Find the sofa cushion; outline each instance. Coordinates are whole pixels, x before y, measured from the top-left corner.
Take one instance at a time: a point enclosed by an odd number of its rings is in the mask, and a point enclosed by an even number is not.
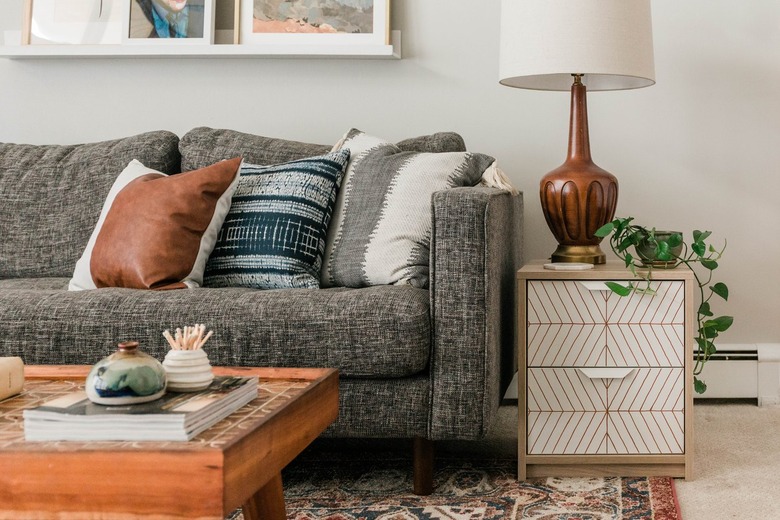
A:
[[[212,287],[251,287],[260,289],[293,288],[318,289],[327,231],[349,156],[349,151],[340,151],[272,166],[259,166],[244,162],[241,166],[239,182],[213,251],[206,266],[204,285]]]
[[[429,359],[430,325],[428,291],[405,286],[389,286],[360,289],[288,289],[261,291],[243,288],[201,288],[179,291],[152,291],[112,288],[83,291],[19,288],[17,283],[0,283],[0,356],[20,356],[28,364],[92,364],[116,350],[118,341],[138,340],[143,350],[161,360],[169,347],[161,334],[163,330],[201,322],[215,331],[206,348],[213,365],[316,367],[336,367],[342,376],[372,378],[408,376],[425,370]],[[38,283],[32,280],[30,285],[40,287],[65,287],[68,279],[60,278]]]
[[[238,171],[242,160],[235,158],[200,169],[177,175],[169,176],[148,168],[136,160],[132,161],[119,176],[110,190],[99,219],[82,256],[77,263],[70,285],[71,290],[94,289],[100,287],[120,287],[146,289],[174,289],[201,286],[206,263],[231,204],[231,198],[238,183]]]
[[[178,136],[169,132],[157,131],[117,140],[80,145],[48,146],[0,143],[0,278],[51,276],[70,276],[77,260],[81,254],[97,221],[104,201],[115,179],[131,160],[137,159],[151,168],[167,173],[177,172],[179,167]]]
[[[261,165],[271,165],[323,154],[330,152],[333,146],[306,143],[282,139],[265,137],[226,129],[214,129],[206,127],[198,127],[186,133],[181,139],[179,146],[182,158],[181,163],[182,171],[200,168],[221,160],[239,156],[248,162]],[[466,151],[465,144],[461,136],[452,132],[441,132],[434,134],[410,138],[398,142],[397,146],[403,151],[427,152],[432,153]]]
[[[331,146],[320,145],[260,136],[227,129],[213,129],[206,127],[198,127],[186,133],[181,139],[179,146],[182,157],[182,172],[199,168],[221,160],[233,157],[242,157],[246,162],[261,165],[272,165],[325,154],[331,151]]]
[[[69,278],[51,277],[49,278],[20,278],[0,279],[0,293],[4,290],[64,290],[68,288]]]
[[[337,146],[351,151],[351,157],[337,201],[328,235],[320,285],[327,287],[336,286],[359,287],[384,284],[408,284],[423,288],[428,285],[432,223],[431,199],[434,192],[460,186],[474,186],[482,180],[483,173],[496,164],[494,159],[488,155],[466,152],[432,153],[404,151],[391,143],[352,128]]]

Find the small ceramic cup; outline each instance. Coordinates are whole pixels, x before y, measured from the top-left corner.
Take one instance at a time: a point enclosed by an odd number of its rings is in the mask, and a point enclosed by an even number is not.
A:
[[[207,354],[202,348],[193,350],[169,350],[162,363],[167,375],[168,390],[178,392],[192,392],[202,390],[208,387],[214,378]]]

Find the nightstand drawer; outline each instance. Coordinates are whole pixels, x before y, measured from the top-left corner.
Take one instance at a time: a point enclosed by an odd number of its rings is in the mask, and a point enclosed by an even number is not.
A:
[[[685,389],[683,368],[649,368],[582,367],[578,368],[529,368],[527,374],[527,454],[671,454],[684,452],[684,415]]]
[[[655,294],[634,293],[625,297],[617,295],[608,288],[604,281],[594,280],[529,280],[527,290],[527,324],[684,324],[684,281],[653,281],[650,285]],[[628,280],[614,280],[615,283],[628,284]]]
[[[634,294],[622,297],[610,291],[603,281],[574,281],[528,280],[526,345],[528,366],[542,367],[607,366],[684,366],[685,337],[684,314],[684,281],[653,282],[651,286],[656,294]]]
[[[529,412],[527,419],[528,424],[527,455],[663,455],[684,454],[684,411],[612,412]]]

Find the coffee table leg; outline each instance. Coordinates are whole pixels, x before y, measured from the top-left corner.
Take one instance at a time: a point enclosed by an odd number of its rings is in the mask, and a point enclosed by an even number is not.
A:
[[[280,472],[267,483],[243,504],[243,514],[245,520],[286,520],[286,510],[285,506],[281,473]]]

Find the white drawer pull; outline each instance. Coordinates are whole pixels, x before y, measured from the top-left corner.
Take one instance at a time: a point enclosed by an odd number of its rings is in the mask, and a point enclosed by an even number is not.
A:
[[[619,367],[615,368],[597,367],[582,367],[577,369],[584,375],[590,379],[623,379],[634,371],[636,368],[631,368]]]
[[[611,289],[602,281],[579,281],[580,284],[586,289],[590,291],[608,291]]]

